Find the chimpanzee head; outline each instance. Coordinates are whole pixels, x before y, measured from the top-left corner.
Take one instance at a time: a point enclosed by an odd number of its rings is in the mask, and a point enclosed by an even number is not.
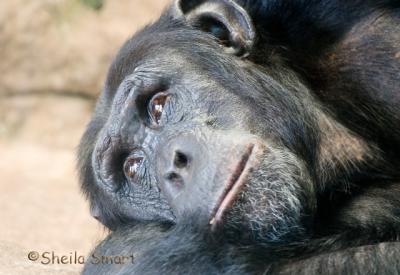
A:
[[[143,29],[125,44],[111,66],[104,90],[80,146],[80,169],[83,188],[91,203],[92,214],[112,229],[123,223],[158,220],[177,224],[183,216],[192,213],[207,218],[208,226],[215,231],[222,228],[272,242],[303,237],[307,232],[306,225],[315,211],[316,198],[312,168],[318,136],[315,108],[307,90],[293,72],[278,64],[263,68],[250,60],[257,35],[250,18],[244,9],[230,0],[216,1],[182,1],[173,4],[156,23]]]

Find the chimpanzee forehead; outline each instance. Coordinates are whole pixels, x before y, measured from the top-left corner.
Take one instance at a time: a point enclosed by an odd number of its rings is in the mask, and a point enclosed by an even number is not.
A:
[[[150,26],[140,32],[127,41],[118,54],[110,68],[107,83],[109,89],[114,90],[120,85],[124,78],[133,73],[136,68],[141,67],[153,68],[160,72],[164,71],[166,73],[172,70],[177,72],[190,70],[194,68],[209,71],[218,72],[219,70],[232,71],[233,67],[235,63],[231,56],[228,56],[220,45],[210,35],[183,26],[174,30],[168,29],[159,30]]]

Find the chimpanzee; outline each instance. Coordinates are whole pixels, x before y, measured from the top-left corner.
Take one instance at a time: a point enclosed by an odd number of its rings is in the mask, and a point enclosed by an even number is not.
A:
[[[266,250],[255,250],[248,247],[226,242],[223,236],[216,237],[208,231],[192,216],[192,219],[185,219],[185,223],[179,223],[169,231],[161,224],[149,224],[143,223],[132,226],[122,226],[107,237],[87,259],[83,274],[141,274],[145,275],[162,274],[297,274],[305,275],[316,274],[355,274],[359,275],[372,274],[399,274],[400,266],[399,258],[400,252],[400,246],[395,242],[387,242],[378,244],[361,246],[330,252],[316,253],[312,256],[306,257],[297,250],[298,254],[290,259],[278,258]],[[319,245],[326,245],[331,240],[320,241]],[[298,244],[298,249],[305,244]],[[280,252],[286,252],[283,248]]]
[[[96,249],[104,254],[134,251],[138,256],[135,265],[119,267],[87,265],[85,273],[108,272],[118,267],[122,273],[152,274],[159,272],[185,273],[189,270],[195,273],[287,273],[376,274],[400,272],[397,260],[400,255],[400,221],[400,2],[396,0],[291,0],[176,0],[157,21],[139,32],[123,46],[110,68],[105,87],[80,146],[80,170],[83,189],[90,201],[93,216],[115,232]]]

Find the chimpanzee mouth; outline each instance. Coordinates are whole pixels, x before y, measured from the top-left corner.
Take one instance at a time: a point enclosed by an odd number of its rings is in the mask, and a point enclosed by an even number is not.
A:
[[[246,183],[249,175],[258,161],[258,155],[255,144],[251,144],[247,146],[240,160],[233,171],[234,171],[226,183],[222,192],[212,212],[210,221],[211,229],[214,230],[222,223],[225,215],[231,209],[235,202],[243,187]]]

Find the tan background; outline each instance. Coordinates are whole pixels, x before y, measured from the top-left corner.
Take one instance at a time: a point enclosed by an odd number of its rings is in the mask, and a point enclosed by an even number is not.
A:
[[[80,193],[75,166],[76,162],[76,148],[85,126],[89,119],[96,97],[101,90],[107,69],[113,56],[124,41],[138,29],[156,18],[169,1],[165,0],[106,0],[102,9],[97,11],[80,0],[2,0],[0,4],[0,274],[78,274],[83,265],[44,265],[30,262],[27,258],[28,251],[53,252],[60,256],[76,252],[80,255],[87,255],[96,243],[104,237],[106,230],[90,217],[87,203]]]

